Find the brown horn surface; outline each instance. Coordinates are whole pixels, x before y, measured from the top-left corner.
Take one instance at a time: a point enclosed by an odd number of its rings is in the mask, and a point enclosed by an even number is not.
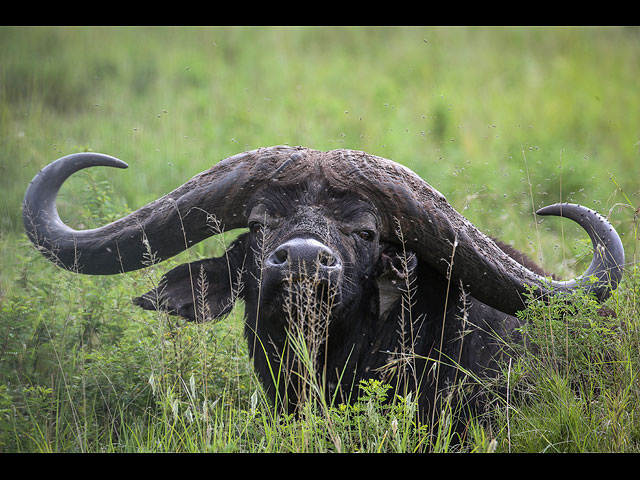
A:
[[[596,254],[590,267],[581,277],[565,282],[551,281],[529,270],[510,257],[491,240],[451,207],[444,196],[408,168],[389,160],[362,152],[347,150],[321,152],[300,147],[277,146],[242,153],[226,159],[194,177],[179,188],[117,221],[97,229],[77,231],[65,225],[58,216],[55,203],[57,193],[64,180],[80,169],[96,165],[127,166],[123,162],[105,155],[90,153],[76,154],[61,158],[43,169],[33,180],[25,195],[23,215],[26,230],[33,243],[48,257],[65,268],[89,274],[110,274],[138,269],[148,265],[147,251],[151,250],[157,262],[166,259],[215,234],[208,217],[213,214],[223,229],[245,227],[248,197],[269,181],[293,182],[315,175],[324,176],[335,186],[355,190],[369,198],[377,207],[382,218],[381,234],[384,239],[395,240],[399,229],[408,247],[456,283],[460,282],[474,297],[506,313],[514,313],[525,306],[524,296],[528,286],[534,286],[542,296],[581,287],[594,292],[600,300],[604,300],[621,279],[624,254],[619,237],[608,222],[591,210],[579,206],[549,207],[539,213],[565,216],[578,222],[591,237]],[[587,283],[587,277],[596,277],[597,285]]]

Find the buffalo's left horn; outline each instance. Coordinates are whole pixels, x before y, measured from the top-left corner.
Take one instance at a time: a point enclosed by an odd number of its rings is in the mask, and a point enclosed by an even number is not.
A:
[[[552,205],[537,212],[541,215],[557,215],[573,219],[586,230],[594,245],[594,258],[586,272],[575,279],[567,281],[553,281],[530,271],[507,254],[448,203],[443,195],[408,168],[389,160],[362,152],[344,150],[327,153],[332,154],[325,164],[325,174],[331,177],[333,183],[362,193],[375,202],[383,216],[382,236],[388,240],[397,239],[397,230],[401,231],[407,247],[457,284],[461,283],[475,298],[510,315],[525,307],[527,289],[533,286],[539,295],[548,296],[582,287],[603,302],[618,284],[623,274],[624,252],[619,236],[607,220],[592,210],[582,206],[569,204]]]

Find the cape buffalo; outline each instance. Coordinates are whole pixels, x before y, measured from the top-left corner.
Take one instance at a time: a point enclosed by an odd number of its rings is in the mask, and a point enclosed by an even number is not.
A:
[[[465,375],[489,376],[502,352],[500,338],[513,338],[520,321],[513,315],[525,307],[529,289],[544,297],[581,287],[603,302],[621,279],[624,254],[620,239],[610,224],[597,213],[580,205],[556,204],[540,209],[537,214],[567,217],[581,225],[593,241],[593,262],[582,276],[569,281],[553,281],[520,254],[486,236],[449,205],[444,196],[403,165],[362,152],[343,149],[323,152],[300,147],[278,146],[246,152],[227,158],[163,197],[104,227],[76,232],[61,221],[56,210],[56,195],[63,182],[77,170],[98,165],[126,168],[124,161],[98,153],[77,153],[59,159],[38,172],[26,191],[22,213],[28,236],[43,254],[63,268],[86,274],[100,275],[131,271],[148,266],[149,253],[160,262],[223,230],[249,228],[233,242],[224,255],[179,266],[165,274],[159,287],[133,300],[145,310],[161,309],[196,321],[218,318],[228,313],[238,298],[245,302],[245,334],[257,374],[273,401],[290,410],[319,390],[309,386],[319,384],[323,398],[333,403],[354,401],[360,379],[381,379],[396,387],[399,393],[414,392],[421,412],[430,412],[439,391]]]

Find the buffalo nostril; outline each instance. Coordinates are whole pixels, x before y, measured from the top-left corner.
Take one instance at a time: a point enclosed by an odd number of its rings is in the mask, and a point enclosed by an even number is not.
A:
[[[315,239],[303,238],[294,238],[279,246],[270,256],[267,261],[269,265],[279,268],[286,267],[296,269],[304,265],[308,268],[312,268],[314,264],[321,269],[333,271],[339,269],[341,263],[337,255],[328,247]]]
[[[336,264],[336,260],[334,256],[330,253],[329,252],[321,251],[318,255],[318,260],[320,264],[321,265],[325,267],[330,267],[335,265]]]

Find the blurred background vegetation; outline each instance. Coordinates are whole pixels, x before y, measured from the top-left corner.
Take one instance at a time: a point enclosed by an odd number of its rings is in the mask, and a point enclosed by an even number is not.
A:
[[[129,163],[129,170],[94,169],[74,176],[62,189],[59,204],[62,219],[78,227],[99,226],[168,192],[220,160],[241,151],[279,144],[300,145],[317,149],[350,148],[389,158],[410,167],[446,196],[452,205],[485,232],[509,242],[564,277],[580,271],[591,246],[583,233],[570,222],[554,219],[536,222],[533,210],[560,200],[584,204],[608,216],[623,238],[629,262],[637,262],[637,210],[640,198],[640,29],[601,27],[487,28],[305,27],[0,27],[0,294],[6,324],[25,314],[29,297],[40,319],[20,345],[28,345],[43,334],[48,303],[40,303],[24,293],[29,281],[41,291],[53,275],[80,286],[85,317],[87,301],[106,316],[85,339],[120,335],[108,321],[123,304],[124,316],[136,315],[126,301],[144,289],[133,279],[73,280],[38,256],[28,256],[28,243],[22,232],[20,204],[27,184],[39,169],[60,156],[88,149],[112,155]],[[195,247],[197,255],[208,255],[221,249],[214,239]],[[83,282],[96,282],[108,298],[109,305]],[[85,335],[88,322],[79,320]]]

